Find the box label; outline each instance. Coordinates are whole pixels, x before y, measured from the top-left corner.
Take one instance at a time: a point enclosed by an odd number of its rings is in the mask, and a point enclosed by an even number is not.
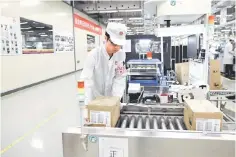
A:
[[[197,118],[196,121],[196,131],[204,131],[219,132],[220,130],[220,126],[221,120],[219,119],[209,119]]]
[[[108,127],[111,127],[111,113],[109,112],[100,111],[96,111],[90,110],[90,123],[95,124],[104,124]]]

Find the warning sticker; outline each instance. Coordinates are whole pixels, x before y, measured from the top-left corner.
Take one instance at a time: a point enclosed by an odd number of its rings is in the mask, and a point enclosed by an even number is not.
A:
[[[91,109],[90,114],[90,123],[95,124],[104,124],[108,127],[112,126],[111,125],[111,114],[110,112],[98,111],[92,111]]]
[[[197,118],[196,121],[196,131],[206,131],[215,132],[219,132],[220,130],[220,123],[221,123],[220,119],[209,119]]]

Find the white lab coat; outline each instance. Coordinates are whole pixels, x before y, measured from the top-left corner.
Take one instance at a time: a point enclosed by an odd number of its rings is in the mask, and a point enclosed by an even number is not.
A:
[[[81,75],[81,79],[84,80],[85,84],[85,104],[87,105],[90,101],[94,99],[98,96],[118,96],[121,98],[123,94],[125,89],[126,79],[126,70],[124,65],[126,54],[125,56],[125,52],[121,51],[117,52],[110,58],[106,51],[105,46],[101,46],[92,50],[88,55],[82,72]]]
[[[225,46],[223,60],[223,64],[233,64],[233,46],[229,41]]]

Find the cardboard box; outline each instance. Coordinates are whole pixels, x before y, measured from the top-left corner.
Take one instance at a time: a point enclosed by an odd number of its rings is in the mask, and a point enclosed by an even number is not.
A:
[[[220,61],[218,60],[210,60],[209,75],[209,80],[210,90],[220,90],[222,87],[221,80],[220,65]]]
[[[184,118],[184,122],[188,130],[204,131],[208,131],[217,132],[222,130],[222,126],[223,114],[216,106],[209,101],[207,100],[197,100],[193,99],[191,100],[187,100],[185,101]]]
[[[89,122],[95,126],[100,126],[104,125],[108,127],[115,127],[116,124],[120,116],[120,98],[118,97],[97,97],[97,98],[89,103],[87,107],[88,111],[88,116]]]
[[[177,80],[181,83],[180,84],[184,85],[182,84],[188,83],[189,77],[189,63],[187,62],[183,63],[179,63],[175,64],[175,71],[177,76]]]

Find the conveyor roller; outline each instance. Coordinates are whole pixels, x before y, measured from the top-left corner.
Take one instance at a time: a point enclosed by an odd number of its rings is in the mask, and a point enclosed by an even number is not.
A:
[[[128,116],[125,116],[124,120],[122,122],[121,128],[126,128],[128,120]]]
[[[152,121],[153,119],[153,129],[158,129],[158,122],[157,117],[153,117]]]
[[[150,129],[150,121],[149,117],[146,117],[145,120],[145,127],[146,129]]]
[[[129,128],[134,128],[135,124],[135,120],[136,120],[135,116],[132,116],[131,119],[129,126]]]
[[[117,127],[122,128],[127,128],[145,129],[155,129],[174,130],[184,130],[182,124],[185,124],[183,123],[183,119],[182,117],[178,117],[172,116],[173,117],[167,116],[157,116],[149,115],[151,116],[139,115],[123,115],[121,119],[120,120],[120,125],[117,125]]]
[[[167,130],[167,127],[166,126],[164,117],[161,117],[160,122],[161,120],[161,127],[163,130]]]
[[[143,120],[141,116],[138,117],[138,122],[137,127],[138,129],[142,129],[143,127],[142,128]]]
[[[175,130],[174,126],[170,117],[168,117],[169,128],[172,130]]]
[[[175,121],[179,130],[184,130],[180,122],[180,119],[177,117],[176,116]]]

